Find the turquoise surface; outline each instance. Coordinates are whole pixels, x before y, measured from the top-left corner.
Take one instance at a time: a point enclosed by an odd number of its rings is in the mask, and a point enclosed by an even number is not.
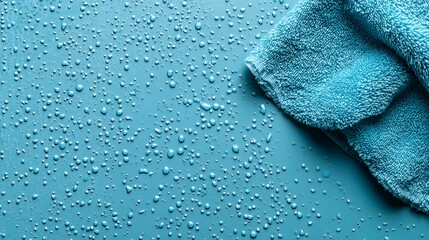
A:
[[[416,212],[384,191],[362,164],[348,156],[318,130],[307,128],[289,119],[266,98],[245,66],[244,59],[260,40],[296,3],[291,1],[158,1],[45,1],[1,1],[0,34],[1,59],[0,66],[0,239],[307,239],[424,239],[429,233],[427,215]]]

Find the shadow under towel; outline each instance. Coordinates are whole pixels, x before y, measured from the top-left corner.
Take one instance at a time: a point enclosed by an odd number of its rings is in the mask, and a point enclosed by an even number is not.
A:
[[[429,5],[429,1],[425,0],[304,0],[284,17],[246,60],[246,64],[252,72],[267,95],[287,114],[305,124],[322,130],[348,152],[362,161],[381,184],[395,196],[419,210],[429,213]]]

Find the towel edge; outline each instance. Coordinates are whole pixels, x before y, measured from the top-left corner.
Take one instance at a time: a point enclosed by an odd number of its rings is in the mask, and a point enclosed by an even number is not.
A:
[[[341,129],[337,129],[333,130],[329,129],[319,129],[323,132],[342,149],[348,154],[362,162],[367,166],[370,172],[376,179],[379,184],[394,197],[406,203],[416,210],[429,215],[429,199],[425,196],[421,194],[417,195],[401,189],[395,184],[389,181],[387,176],[385,174],[381,174],[374,170],[374,166],[370,164],[370,160],[364,156],[355,147],[351,145],[345,136],[347,147],[343,144],[338,144],[337,139],[332,139],[334,138],[325,132],[333,132],[337,131],[341,133]],[[276,78],[272,73],[268,73],[264,68],[264,63],[269,59],[265,56],[254,56],[251,54],[246,58],[245,63],[247,67],[255,77],[258,82],[259,86],[263,89],[265,94],[274,102],[276,106],[279,106],[281,110],[289,115],[294,116],[289,112],[287,112],[281,102],[280,95],[275,87]],[[293,118],[306,125],[314,127],[309,123],[302,119],[301,119],[295,117]]]

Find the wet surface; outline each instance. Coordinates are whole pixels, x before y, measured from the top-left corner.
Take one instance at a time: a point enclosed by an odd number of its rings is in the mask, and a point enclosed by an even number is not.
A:
[[[361,164],[347,155],[318,130],[305,127],[286,117],[265,96],[243,63],[245,58],[261,39],[293,6],[295,2],[279,1],[131,1],[29,1],[1,1],[0,44],[2,52],[0,69],[0,224],[0,239],[293,239],[424,239],[428,233],[428,216],[416,212],[384,191]]]

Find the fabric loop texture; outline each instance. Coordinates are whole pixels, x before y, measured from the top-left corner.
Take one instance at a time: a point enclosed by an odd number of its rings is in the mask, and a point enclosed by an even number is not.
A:
[[[362,161],[381,184],[395,196],[419,210],[429,213],[429,0],[303,0],[282,19],[246,60],[246,64],[255,76],[258,82],[267,95],[287,114],[302,123],[322,130],[350,154]]]

